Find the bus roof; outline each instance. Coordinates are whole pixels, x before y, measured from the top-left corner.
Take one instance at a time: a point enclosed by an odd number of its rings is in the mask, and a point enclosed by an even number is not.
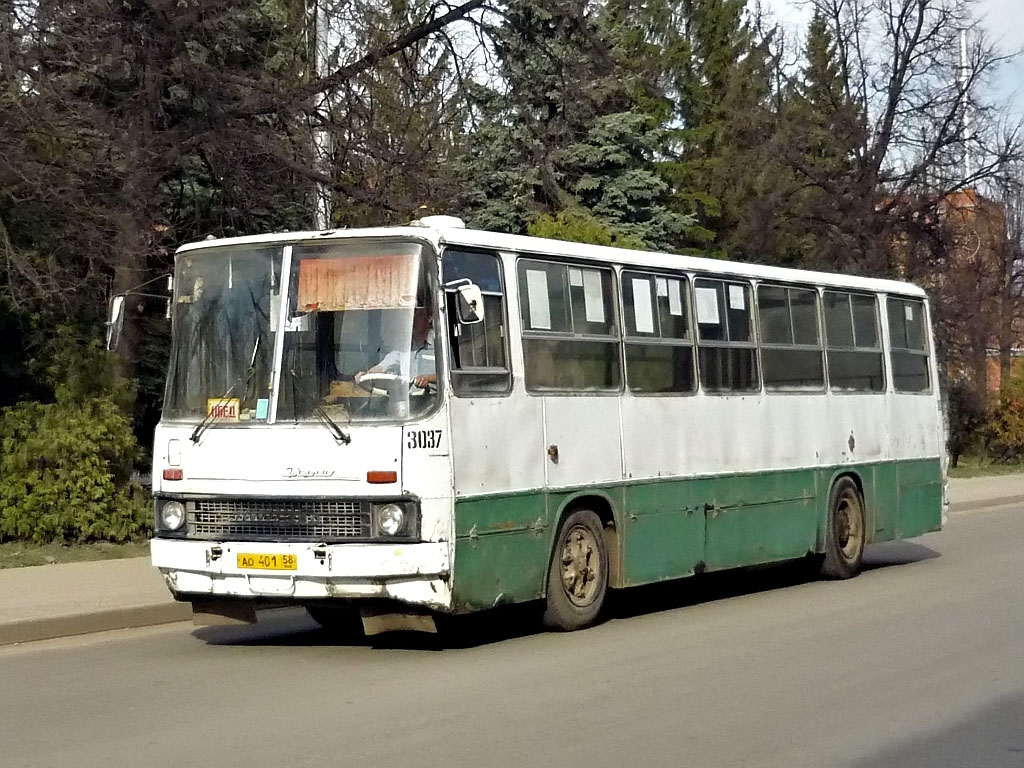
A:
[[[178,249],[178,254],[206,248],[277,243],[309,243],[362,237],[416,239],[428,242],[435,247],[446,245],[487,248],[536,256],[561,256],[611,264],[751,278],[769,281],[781,281],[925,297],[925,290],[909,282],[780,267],[721,259],[682,255],[653,251],[641,251],[471,229],[456,226],[432,227],[411,225],[405,226],[276,233],[232,238],[212,239],[185,244]]]

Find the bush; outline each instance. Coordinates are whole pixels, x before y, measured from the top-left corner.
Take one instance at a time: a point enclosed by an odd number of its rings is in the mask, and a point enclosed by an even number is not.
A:
[[[148,500],[142,488],[130,481],[138,446],[129,420],[118,400],[125,400],[126,385],[101,372],[109,371],[109,363],[98,345],[68,344],[57,365],[63,365],[63,382],[54,387],[56,403],[23,402],[0,411],[0,540],[85,542],[95,540],[123,542],[147,533],[151,524]]]
[[[985,430],[988,449],[994,459],[1000,461],[1015,461],[1024,456],[1024,373],[1016,370],[1011,376],[1003,380],[998,398],[991,408]]]
[[[533,236],[598,245],[638,249],[643,249],[644,245],[640,240],[625,234],[615,232],[588,212],[581,211],[561,211],[557,215],[543,214],[528,226],[528,233]]]

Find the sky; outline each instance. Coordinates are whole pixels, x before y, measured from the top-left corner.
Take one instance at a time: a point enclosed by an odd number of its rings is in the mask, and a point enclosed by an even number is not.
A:
[[[1010,53],[1024,49],[1024,0],[975,0],[975,10],[981,25],[990,39],[999,45],[1003,52]],[[1024,54],[1011,62],[1001,65],[992,84],[993,98],[997,103],[1005,103],[1010,111],[1020,118],[1024,118]],[[771,10],[789,30],[803,34],[810,12],[804,0],[762,0],[763,6]]]

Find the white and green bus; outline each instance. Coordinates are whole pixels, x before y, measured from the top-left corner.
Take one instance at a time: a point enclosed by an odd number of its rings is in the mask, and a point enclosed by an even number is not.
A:
[[[177,599],[192,602],[198,614],[252,619],[260,606],[303,605],[324,624],[354,607],[362,610],[367,631],[399,626],[431,627],[435,616],[543,600],[548,625],[571,630],[595,621],[609,590],[731,568],[809,557],[830,577],[851,577],[859,571],[865,545],[939,530],[944,504],[944,439],[927,299],[922,289],[907,283],[563,242],[467,229],[454,217],[431,217],[406,227],[282,234],[204,241],[177,251],[172,304],[172,348],[163,414],[155,433],[153,487],[157,507],[152,559]]]

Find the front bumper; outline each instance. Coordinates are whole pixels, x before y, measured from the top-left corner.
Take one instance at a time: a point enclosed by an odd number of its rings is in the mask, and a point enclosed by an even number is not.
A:
[[[444,611],[450,607],[451,550],[447,542],[411,543],[358,543],[327,545],[304,543],[232,542],[188,541],[156,538],[151,541],[152,562],[161,572],[170,590],[178,599],[187,600],[192,596],[216,596],[304,601],[331,598],[353,599],[384,598]],[[294,555],[297,560],[297,570],[287,571],[248,570],[237,567],[238,553]]]

